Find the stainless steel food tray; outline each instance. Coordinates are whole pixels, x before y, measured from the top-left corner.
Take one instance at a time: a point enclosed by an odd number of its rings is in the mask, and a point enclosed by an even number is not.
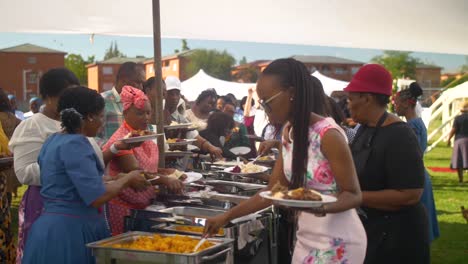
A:
[[[209,238],[208,240],[216,245],[195,253],[174,253],[146,250],[142,250],[119,248],[114,248],[113,245],[120,243],[124,243],[132,241],[143,236],[152,236],[157,233],[139,232],[129,232],[120,235],[88,244],[86,246],[92,249],[93,254],[96,258],[97,263],[155,263],[160,264],[173,263],[175,264],[184,263],[192,264],[209,262],[222,263],[233,263],[233,239],[225,238]],[[174,236],[177,234],[160,234],[164,236]],[[196,239],[200,239],[200,237],[192,236],[188,236]]]

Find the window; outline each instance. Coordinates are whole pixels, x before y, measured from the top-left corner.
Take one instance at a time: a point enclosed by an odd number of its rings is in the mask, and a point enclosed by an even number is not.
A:
[[[149,68],[149,72],[152,73],[154,73],[154,65],[151,65]]]
[[[103,91],[107,91],[112,89],[113,87],[113,83],[103,83]]]
[[[103,75],[112,75],[113,73],[113,68],[110,66],[106,66],[104,67],[103,68]]]
[[[174,68],[171,70],[176,71],[177,71],[177,63],[174,63],[172,68]]]
[[[27,62],[30,64],[36,64],[37,62],[37,58],[35,57],[28,57]]]
[[[352,67],[351,71],[352,75],[355,75],[358,71],[360,67]]]
[[[165,67],[169,67],[170,63],[170,61],[166,60],[168,61],[163,61],[162,63],[164,68]]]
[[[327,74],[329,74],[331,70],[330,71],[330,67],[326,65],[325,65],[323,66],[322,67],[322,73]]]
[[[31,73],[27,74],[27,80],[28,84],[35,84],[37,83],[38,75],[37,73]]]
[[[336,67],[335,70],[335,74],[340,75],[342,75],[346,73],[348,71],[343,67]]]
[[[313,73],[317,70],[315,66],[310,66],[309,69],[310,73]]]

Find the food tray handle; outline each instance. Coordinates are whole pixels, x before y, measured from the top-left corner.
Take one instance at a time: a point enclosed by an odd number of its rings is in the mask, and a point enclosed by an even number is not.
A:
[[[230,247],[228,248],[227,248],[219,252],[209,256],[205,256],[201,258],[202,263],[203,262],[212,260],[216,258],[225,254],[227,254],[233,249]]]

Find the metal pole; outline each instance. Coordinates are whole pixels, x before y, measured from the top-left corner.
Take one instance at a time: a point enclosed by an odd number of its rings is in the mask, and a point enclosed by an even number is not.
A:
[[[152,122],[156,124],[158,133],[164,133],[164,118],[162,104],[163,100],[162,89],[162,79],[161,46],[161,38],[160,15],[160,0],[152,0],[153,16],[153,34],[154,56],[154,68],[156,87],[157,90],[155,104],[152,105],[152,109],[154,113]],[[164,169],[165,165],[164,139],[162,136],[158,138],[159,158],[159,167]]]

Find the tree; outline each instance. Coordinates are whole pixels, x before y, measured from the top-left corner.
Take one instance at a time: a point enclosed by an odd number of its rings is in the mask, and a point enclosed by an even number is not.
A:
[[[380,64],[384,66],[392,75],[393,79],[408,78],[415,79],[416,75],[416,67],[420,60],[411,56],[411,52],[397,51],[384,51],[383,55],[377,56],[372,59],[372,62]]]
[[[221,52],[217,50],[197,49],[190,55],[190,59],[185,71],[186,76],[192,76],[196,74],[201,68],[208,74],[220,79],[231,81],[231,69],[236,61],[234,57],[226,51]]]
[[[238,81],[248,83],[256,83],[258,79],[259,73],[259,72],[255,67],[249,66],[250,67],[243,68],[241,69],[232,76],[232,78],[234,81]]]
[[[116,42],[111,42],[111,44],[109,48],[106,51],[104,58],[104,60],[107,60],[116,57],[120,58],[124,58],[126,57],[118,48],[117,42],[115,41]]]
[[[190,50],[190,47],[189,49],[187,41],[186,39],[182,39],[182,51],[186,51]]]
[[[245,56],[243,56],[239,62],[239,65],[242,65],[247,64],[247,60]]]
[[[68,54],[65,59],[65,67],[66,67],[74,73],[77,77],[82,85],[87,85],[88,80],[87,79],[87,72],[86,65],[91,64],[95,62],[95,56],[88,56],[87,60],[84,60],[81,55],[77,54]]]

